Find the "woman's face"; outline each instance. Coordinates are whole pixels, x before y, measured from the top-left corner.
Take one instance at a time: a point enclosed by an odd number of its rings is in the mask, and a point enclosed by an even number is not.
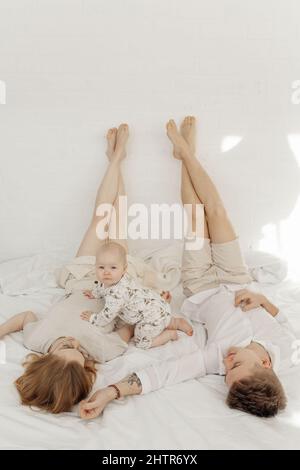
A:
[[[67,362],[77,362],[84,367],[85,362],[85,358],[86,358],[78,340],[72,337],[61,337],[54,341],[50,347],[49,352],[58,356],[62,358]]]

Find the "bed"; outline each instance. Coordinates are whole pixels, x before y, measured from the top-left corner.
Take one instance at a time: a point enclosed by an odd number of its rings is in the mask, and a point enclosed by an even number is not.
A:
[[[22,345],[22,333],[14,333],[1,343],[0,368],[0,449],[7,449],[224,449],[300,449],[300,364],[280,375],[288,397],[288,407],[276,417],[271,419],[261,419],[230,409],[225,405],[226,389],[223,378],[219,376],[207,376],[163,389],[145,396],[136,396],[111,403],[100,417],[92,421],[82,421],[78,416],[76,407],[72,412],[53,415],[21,406],[13,382],[22,372],[22,360],[28,352]],[[43,314],[49,306],[61,298],[64,290],[57,287],[53,272],[64,260],[48,255],[37,255],[0,264],[0,322],[21,310],[31,309]],[[266,294],[284,310],[300,338],[300,287],[296,281],[283,279],[286,273],[284,265],[279,261],[271,263],[260,257],[260,261],[252,254],[258,280],[263,284]],[[114,369],[122,376],[125,365],[133,370],[153,361],[159,360],[159,352],[141,352],[131,345],[125,355],[105,365],[99,373],[96,388],[106,383]],[[184,298],[179,284],[173,291],[172,309],[177,313]]]

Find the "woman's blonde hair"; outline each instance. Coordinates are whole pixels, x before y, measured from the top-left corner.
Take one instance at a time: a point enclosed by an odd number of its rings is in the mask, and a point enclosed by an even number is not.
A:
[[[22,404],[30,406],[35,406],[46,411],[56,414],[62,412],[70,411],[74,405],[85,399],[90,392],[96,377],[96,370],[94,361],[86,360],[84,366],[75,361],[68,362],[54,354],[49,353],[45,355],[29,354],[26,359],[23,365],[25,369],[24,373],[15,381],[15,385],[20,395]]]

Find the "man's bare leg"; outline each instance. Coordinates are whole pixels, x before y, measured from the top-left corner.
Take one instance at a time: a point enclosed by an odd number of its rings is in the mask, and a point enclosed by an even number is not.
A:
[[[29,311],[25,311],[15,315],[0,326],[0,338],[1,338],[8,334],[19,331],[23,330],[24,326],[28,323],[37,321],[37,317],[33,312]]]
[[[220,196],[214,184],[200,163],[192,153],[190,147],[183,137],[178,131],[174,121],[170,120],[167,124],[167,134],[173,144],[177,157],[181,158],[188,172],[194,189],[199,199],[204,205],[209,235],[213,243],[223,243],[231,241],[237,238],[236,234],[230,221],[227,215]]]
[[[126,145],[129,135],[128,124],[123,124],[118,127],[115,147],[106,172],[98,190],[96,198],[92,220],[88,229],[82,241],[76,256],[82,256],[86,255],[95,256],[99,247],[104,241],[98,238],[97,233],[97,224],[104,218],[97,215],[97,209],[100,204],[110,204],[112,207],[118,194],[119,187],[120,167],[121,161],[126,157]],[[109,226],[107,228],[109,231]]]
[[[182,161],[181,182],[181,197],[183,205],[188,204],[192,204],[192,233],[196,233],[196,229],[200,228],[201,233],[197,234],[199,237],[210,238],[206,220],[205,209],[203,212],[203,217],[202,224],[196,225],[196,207],[203,204],[199,198],[193,186],[191,179],[184,162],[174,148],[174,157]],[[191,116],[187,116],[182,122],[180,130],[182,136],[188,144],[192,155],[195,155],[196,149],[196,122],[195,118]],[[190,228],[189,226],[188,236],[190,232]]]

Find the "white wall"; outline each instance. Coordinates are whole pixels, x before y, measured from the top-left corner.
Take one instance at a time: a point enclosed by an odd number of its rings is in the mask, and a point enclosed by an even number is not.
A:
[[[300,4],[297,0],[0,0],[0,79],[6,83],[6,104],[0,104],[0,260],[53,250],[75,251],[90,217],[95,191],[106,166],[104,135],[108,127],[127,121],[131,129],[129,156],[124,166],[130,202],[179,202],[179,163],[170,157],[170,145],[165,135],[165,122],[172,116],[179,122],[187,113],[198,116],[199,139],[198,154],[217,183],[240,235],[244,247],[259,247],[284,255],[290,262],[293,273],[300,264],[299,225],[300,104],[292,104],[292,83],[300,77]]]

